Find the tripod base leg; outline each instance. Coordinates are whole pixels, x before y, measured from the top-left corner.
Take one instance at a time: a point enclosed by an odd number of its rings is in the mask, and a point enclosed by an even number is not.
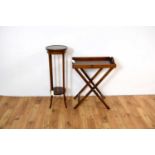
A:
[[[64,93],[64,100],[65,108],[67,108],[66,97]]]
[[[50,98],[50,104],[49,108],[51,109],[52,105],[53,97],[52,95]]]

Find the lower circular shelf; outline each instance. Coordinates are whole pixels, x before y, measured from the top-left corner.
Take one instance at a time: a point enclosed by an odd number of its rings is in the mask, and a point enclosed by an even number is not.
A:
[[[63,87],[55,87],[53,88],[54,94],[55,95],[61,95],[65,93],[65,87],[63,90]]]

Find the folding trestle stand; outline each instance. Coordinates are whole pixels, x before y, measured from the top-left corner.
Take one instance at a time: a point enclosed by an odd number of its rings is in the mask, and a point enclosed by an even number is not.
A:
[[[67,47],[63,45],[51,45],[53,46],[48,46],[46,49],[48,53],[49,58],[49,62],[50,76],[50,92],[51,96],[50,103],[50,108],[52,107],[53,95],[63,95],[64,99],[64,103],[66,108],[67,108],[66,97],[65,92],[66,94],[65,83],[65,53],[67,49]],[[53,84],[53,68],[52,55],[62,55],[62,84],[63,82],[62,86],[60,86],[54,87]],[[57,76],[59,76],[58,74]]]
[[[105,96],[102,93],[98,88],[98,86],[109,74],[116,66],[116,65],[113,58],[111,57],[73,57],[73,67],[75,70],[80,76],[84,81],[86,83],[84,87],[80,90],[74,98],[74,99],[78,98],[78,104],[73,108],[75,109],[89,96],[91,92],[94,92],[95,94],[99,99],[105,106],[108,110],[109,109],[111,108],[106,104],[104,100]],[[96,84],[92,81],[99,75],[104,68],[107,68],[108,70],[99,80]],[[97,69],[98,67],[98,71],[94,74],[94,76],[90,78],[85,69]],[[88,87],[90,87],[90,89],[82,99],[80,99],[80,94]]]

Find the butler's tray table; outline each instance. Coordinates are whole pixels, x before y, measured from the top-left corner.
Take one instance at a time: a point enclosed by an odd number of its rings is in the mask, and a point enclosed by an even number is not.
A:
[[[78,98],[78,104],[73,108],[75,109],[89,96],[91,92],[94,92],[95,94],[99,99],[105,106],[108,110],[109,109],[111,108],[105,103],[104,99],[105,97],[99,89],[98,86],[107,76],[116,66],[115,62],[113,57],[73,57],[72,64],[72,66],[79,75],[84,81],[86,83],[83,87],[77,94],[74,98],[74,99]],[[86,69],[98,69],[96,73],[91,77],[87,74]],[[101,77],[98,81],[99,82],[94,83],[95,78],[100,74],[103,69],[104,69],[106,68],[108,69]],[[90,89],[83,98],[80,98],[80,95],[88,86]]]

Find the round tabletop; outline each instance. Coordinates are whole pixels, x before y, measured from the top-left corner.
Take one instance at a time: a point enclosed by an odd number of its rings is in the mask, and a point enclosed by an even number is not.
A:
[[[67,46],[63,45],[50,45],[52,46],[47,46],[46,49],[49,50],[55,50],[53,51],[60,50],[66,50],[67,48]]]

